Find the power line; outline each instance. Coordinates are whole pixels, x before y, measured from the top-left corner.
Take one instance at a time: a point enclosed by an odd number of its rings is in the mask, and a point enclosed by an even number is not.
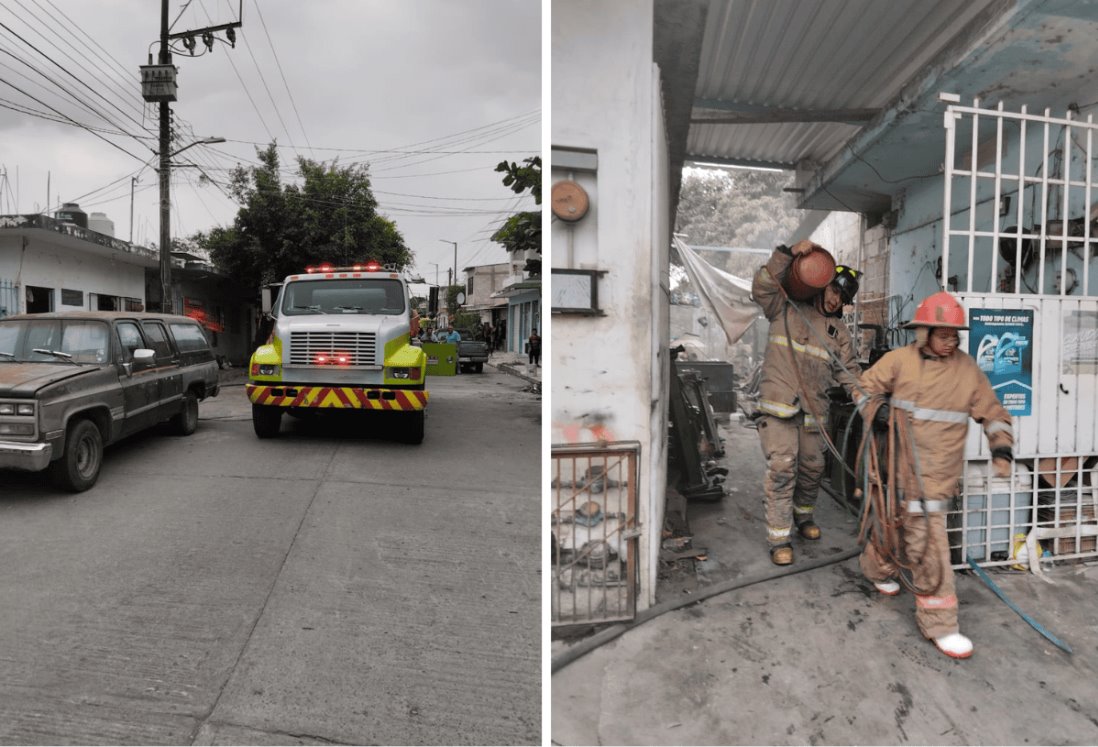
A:
[[[298,109],[282,67],[274,44],[271,38],[260,9],[258,0],[253,0],[254,5],[262,27],[267,39],[288,95],[298,123],[309,149],[313,148],[312,147],[299,113]]]

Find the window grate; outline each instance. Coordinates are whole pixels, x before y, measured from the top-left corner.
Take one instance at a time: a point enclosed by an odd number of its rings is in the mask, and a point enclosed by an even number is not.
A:
[[[608,444],[600,447],[554,447],[552,451],[553,468],[552,493],[552,625],[563,626],[630,620],[634,618],[637,583],[639,531],[636,514],[639,444]]]

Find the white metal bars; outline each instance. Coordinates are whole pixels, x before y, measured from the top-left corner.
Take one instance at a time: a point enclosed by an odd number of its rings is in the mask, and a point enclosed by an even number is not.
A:
[[[1070,108],[1063,117],[1054,117],[1047,107],[1042,114],[1030,114],[1024,105],[1019,112],[1006,112],[1001,101],[995,109],[981,108],[977,98],[972,106],[950,105],[945,112],[946,156],[944,165],[941,287],[950,290],[954,278],[959,293],[984,293],[1007,292],[1055,296],[1092,295],[1091,264],[1098,239],[1092,235],[1092,218],[1098,211],[1091,206],[1095,178],[1094,123],[1092,113],[1082,122]],[[957,182],[965,182],[967,202],[958,200]],[[1040,142],[1040,157],[1033,157],[1031,139]],[[967,142],[969,146],[958,164],[958,146]],[[1000,280],[1000,258],[1007,262],[1006,277]],[[957,262],[954,255],[962,247],[965,251],[964,262]],[[1000,219],[1014,224],[1009,227],[1000,226]],[[987,284],[977,282],[987,272]],[[1076,258],[1078,270],[1068,265]]]

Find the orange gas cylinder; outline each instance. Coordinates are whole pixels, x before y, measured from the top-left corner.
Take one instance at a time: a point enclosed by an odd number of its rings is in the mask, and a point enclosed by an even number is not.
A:
[[[828,251],[818,248],[795,258],[786,277],[784,287],[791,298],[800,301],[806,301],[819,294],[835,277],[835,261],[833,257]]]

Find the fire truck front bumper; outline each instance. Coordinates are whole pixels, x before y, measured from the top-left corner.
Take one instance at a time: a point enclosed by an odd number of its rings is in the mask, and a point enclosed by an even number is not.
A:
[[[383,387],[362,387],[299,385],[282,384],[274,385],[248,383],[246,387],[248,397],[253,404],[286,408],[319,408],[396,411],[416,411],[425,410],[430,394],[425,390],[398,389]]]

